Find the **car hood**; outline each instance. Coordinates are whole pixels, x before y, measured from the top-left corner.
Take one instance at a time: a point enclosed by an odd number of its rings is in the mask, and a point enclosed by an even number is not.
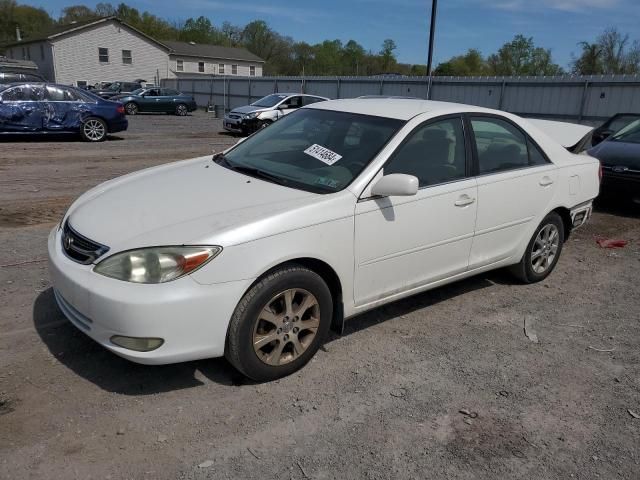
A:
[[[640,169],[640,144],[609,140],[605,140],[596,146],[588,150],[588,154],[600,160],[603,165],[608,166],[622,166],[634,169]]]
[[[208,156],[153,168],[121,177],[100,185],[81,196],[72,206],[67,217],[70,224],[76,231],[92,240],[109,246],[113,252],[147,246],[193,244],[217,244],[228,246],[327,221],[334,213],[324,205],[336,195],[321,195],[285,187],[241,174],[217,165]],[[300,208],[309,210],[303,215],[298,215]]]
[[[259,107],[248,105],[247,106],[239,107],[234,109],[229,113],[235,113],[244,114],[263,111],[270,110],[269,108]]]

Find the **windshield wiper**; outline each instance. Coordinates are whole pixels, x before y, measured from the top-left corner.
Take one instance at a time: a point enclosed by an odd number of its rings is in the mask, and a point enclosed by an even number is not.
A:
[[[287,180],[259,169],[254,167],[243,166],[231,163],[222,152],[214,155],[212,160],[216,163],[225,167],[233,171],[235,171],[257,178],[281,185],[286,185],[289,183]]]

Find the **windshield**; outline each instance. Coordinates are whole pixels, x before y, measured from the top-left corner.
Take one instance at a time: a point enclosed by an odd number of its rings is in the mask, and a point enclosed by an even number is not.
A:
[[[267,128],[256,133],[227,153],[220,162],[227,167],[265,178],[287,186],[317,193],[333,193],[343,189],[349,185],[402,126],[404,122],[400,120],[318,109],[301,109],[282,118]]]
[[[134,95],[138,95],[142,94],[145,90],[144,88],[139,88],[137,89],[132,91],[131,94]]]
[[[618,141],[630,143],[640,143],[640,119],[631,123],[616,133],[611,137],[613,141]]]
[[[266,108],[275,106],[277,104],[281,101],[288,97],[287,95],[275,94],[271,94],[251,104],[253,106],[262,107]]]
[[[113,83],[106,89],[109,91],[118,91],[120,84],[116,82],[117,83]]]

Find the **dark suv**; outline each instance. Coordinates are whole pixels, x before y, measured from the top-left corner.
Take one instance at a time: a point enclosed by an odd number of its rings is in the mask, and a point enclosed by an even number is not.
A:
[[[4,84],[8,84],[18,82],[45,82],[46,80],[41,76],[39,74],[27,72],[0,71],[0,85]]]
[[[91,92],[105,99],[109,99],[117,95],[128,94],[132,92],[141,88],[142,86],[141,82],[131,82],[115,81],[110,84],[109,87],[103,90],[94,90]]]

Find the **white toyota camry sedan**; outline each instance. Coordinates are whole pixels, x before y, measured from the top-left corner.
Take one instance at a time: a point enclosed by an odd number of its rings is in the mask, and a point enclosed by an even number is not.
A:
[[[389,302],[492,269],[509,266],[519,281],[530,283],[542,280],[554,269],[570,231],[589,220],[592,202],[599,192],[599,162],[586,155],[573,155],[560,144],[563,127],[554,123],[548,136],[542,122],[534,123],[507,113],[464,105],[417,100],[381,98],[327,101],[302,108],[222,153],[156,167],[108,181],[79,197],[50,235],[48,245],[52,282],[59,307],[74,325],[112,352],[135,362],[157,365],[225,355],[242,374],[262,382],[295,372],[310,360],[331,328],[341,329],[344,319]]]

